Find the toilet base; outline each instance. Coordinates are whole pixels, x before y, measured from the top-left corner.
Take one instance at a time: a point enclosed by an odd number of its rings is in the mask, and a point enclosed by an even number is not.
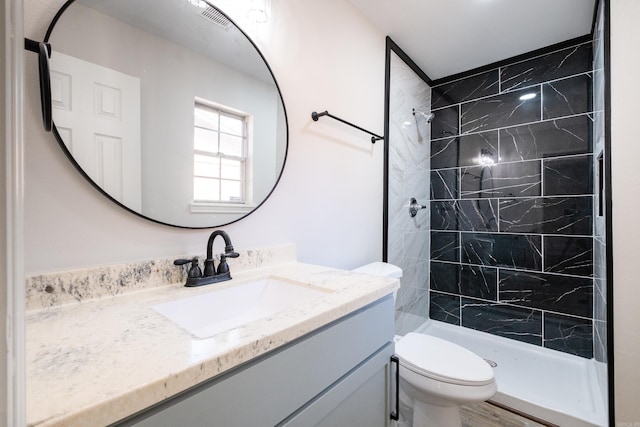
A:
[[[434,426],[443,427],[461,427],[462,425],[459,406],[448,406],[446,407],[434,405],[416,400],[414,402],[413,413],[413,427],[430,427]]]

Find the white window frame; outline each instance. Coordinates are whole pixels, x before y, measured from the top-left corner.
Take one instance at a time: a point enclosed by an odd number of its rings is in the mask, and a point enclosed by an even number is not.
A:
[[[210,153],[197,150],[193,146],[194,160],[196,155],[202,155],[220,158],[231,158],[236,160],[241,159],[244,165],[244,178],[241,180],[242,184],[243,200],[238,202],[218,200],[220,201],[195,200],[195,193],[193,200],[190,204],[190,211],[193,213],[247,213],[254,209],[253,196],[253,116],[245,112],[220,104],[202,98],[196,97],[194,104],[194,113],[196,108],[201,107],[210,108],[218,111],[219,114],[240,118],[244,121],[244,155],[240,159],[236,156],[225,156],[224,153],[216,155]],[[196,176],[194,171],[193,176],[195,181]],[[195,187],[191,190],[195,192]]]

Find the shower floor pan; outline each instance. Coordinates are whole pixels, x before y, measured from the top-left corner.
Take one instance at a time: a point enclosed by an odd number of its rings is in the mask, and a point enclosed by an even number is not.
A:
[[[562,427],[605,427],[608,422],[604,403],[597,376],[595,360],[591,360],[461,327],[433,320],[429,320],[416,331],[448,340],[469,349],[483,358],[497,363],[494,369],[498,390],[492,401],[497,404]]]

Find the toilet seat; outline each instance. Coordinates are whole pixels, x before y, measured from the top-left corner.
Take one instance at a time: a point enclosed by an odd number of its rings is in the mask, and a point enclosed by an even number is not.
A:
[[[396,343],[395,351],[401,365],[419,374],[442,382],[459,385],[480,386],[489,384],[494,381],[494,374],[492,368],[480,357],[474,353],[458,345],[436,337],[417,333],[409,333]]]

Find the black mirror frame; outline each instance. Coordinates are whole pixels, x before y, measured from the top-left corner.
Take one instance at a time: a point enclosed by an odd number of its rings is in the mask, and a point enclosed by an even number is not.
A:
[[[115,204],[135,215],[155,223],[182,229],[202,229],[219,228],[240,221],[257,210],[270,198],[281,179],[287,162],[289,145],[289,132],[288,117],[282,92],[271,67],[262,53],[253,40],[226,14],[217,7],[207,2],[207,4],[217,10],[242,33],[251,44],[266,66],[272,78],[279,95],[282,106],[286,132],[285,150],[281,169],[271,189],[262,201],[249,212],[232,221],[206,226],[187,226],[168,223],[151,218],[126,206],[115,199],[105,191],[83,170],[65,144],[52,119],[50,73],[48,59],[51,55],[52,50],[49,40],[55,26],[62,15],[76,0],[67,0],[53,18],[45,34],[44,41],[40,43],[25,39],[25,48],[39,53],[40,87],[43,121],[45,130],[52,132],[66,156],[80,174],[97,190]],[[34,48],[33,43],[38,44],[38,51]]]

